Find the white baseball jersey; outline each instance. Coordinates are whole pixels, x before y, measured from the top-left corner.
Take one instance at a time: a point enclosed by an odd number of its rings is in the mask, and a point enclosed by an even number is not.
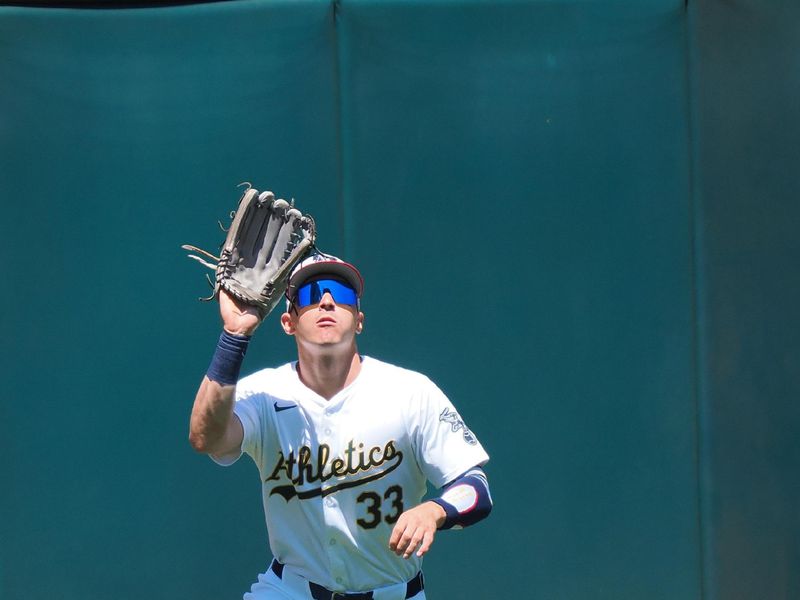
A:
[[[235,412],[245,429],[242,451],[253,457],[262,479],[263,501],[271,550],[275,558],[309,580],[336,591],[362,591],[412,579],[420,568],[422,560],[414,555],[408,559],[396,556],[388,547],[389,535],[402,512],[419,504],[426,491],[426,479],[438,488],[474,466],[484,464],[489,457],[447,398],[426,376],[364,356],[361,370],[354,382],[327,401],[300,382],[295,363],[258,371],[237,383]],[[218,463],[231,465],[238,457]]]

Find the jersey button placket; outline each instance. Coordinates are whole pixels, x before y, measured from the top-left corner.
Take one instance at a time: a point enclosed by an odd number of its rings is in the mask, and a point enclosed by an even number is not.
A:
[[[323,498],[322,507],[324,520],[328,535],[327,551],[331,574],[338,585],[342,585],[345,580],[345,562],[343,554],[343,549],[339,541],[340,534],[343,526],[343,517],[340,510],[339,503],[334,494],[332,494]],[[332,406],[325,409],[321,425],[321,430],[324,434],[324,441],[330,446],[332,458],[338,456],[341,451],[341,442],[336,435],[337,430],[336,423],[337,412]],[[329,485],[336,485],[336,478],[332,477],[328,482]]]

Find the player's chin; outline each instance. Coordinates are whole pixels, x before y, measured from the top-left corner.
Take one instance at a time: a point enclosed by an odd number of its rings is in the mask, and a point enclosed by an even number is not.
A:
[[[322,342],[339,343],[347,343],[353,340],[356,334],[354,328],[350,327],[346,327],[339,324],[335,326],[319,327],[314,333],[314,337]]]
[[[339,351],[349,347],[352,343],[352,338],[343,334],[334,332],[323,332],[322,334],[314,336],[307,340],[307,345],[315,348],[323,352],[329,353]]]
[[[316,333],[315,339],[321,344],[328,344],[337,345],[342,343],[346,336],[339,330],[335,328],[326,328],[318,331]]]

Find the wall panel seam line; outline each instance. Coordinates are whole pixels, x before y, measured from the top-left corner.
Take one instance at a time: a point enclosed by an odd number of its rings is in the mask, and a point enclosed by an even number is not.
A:
[[[341,15],[344,9],[342,0],[331,0],[332,24],[334,40],[335,97],[337,160],[338,182],[337,188],[338,222],[340,238],[342,242],[342,258],[351,262],[358,259],[354,256],[355,251],[354,243],[351,239],[354,228],[352,227],[353,211],[350,186],[350,150],[352,141],[348,129],[349,120],[347,107],[351,97],[347,94],[349,82],[347,71],[348,60],[346,42],[341,19]]]
[[[695,410],[695,464],[697,516],[699,595],[700,600],[710,600],[707,579],[707,569],[706,502],[703,483],[706,470],[703,401],[702,385],[703,369],[702,334],[701,327],[702,300],[701,295],[702,285],[700,279],[701,271],[702,212],[697,194],[696,138],[694,73],[694,38],[692,10],[689,0],[684,1],[685,84],[686,112],[688,187],[687,193],[689,224],[691,300],[691,328],[692,392]]]
[[[337,25],[339,6],[339,0],[331,0],[330,9],[330,34],[332,39],[333,53],[333,71],[335,130],[334,149],[336,160],[336,194],[338,239],[342,240],[342,244],[346,247],[345,237],[344,198],[344,176],[342,132],[343,128],[342,117],[342,97],[340,50],[339,29]],[[346,250],[343,255],[347,261],[347,255]]]

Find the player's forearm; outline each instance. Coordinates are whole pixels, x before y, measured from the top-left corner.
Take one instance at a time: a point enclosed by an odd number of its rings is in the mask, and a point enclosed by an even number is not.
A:
[[[431,500],[445,510],[446,516],[443,523],[439,524],[439,529],[461,528],[469,526],[487,517],[491,511],[493,505],[486,475],[480,467],[474,467],[449,484],[441,497]]]
[[[195,398],[190,419],[190,428],[189,441],[193,448],[199,452],[214,454],[221,451],[233,416],[235,386],[223,385],[211,380],[206,376],[203,380]]]
[[[235,387],[243,359],[249,343],[249,337],[234,335],[224,331],[220,337],[206,375],[199,388],[194,403],[190,420],[190,443],[197,451],[215,454],[229,450],[231,445],[231,424],[235,394]]]

